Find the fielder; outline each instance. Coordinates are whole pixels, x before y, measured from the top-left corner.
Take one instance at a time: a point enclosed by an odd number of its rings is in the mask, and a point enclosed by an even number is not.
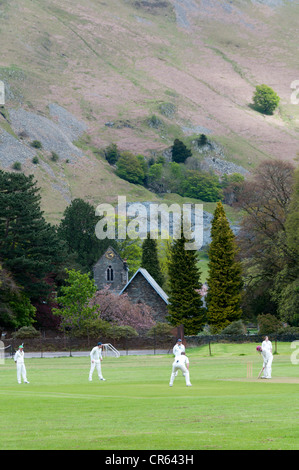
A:
[[[95,367],[97,370],[98,376],[100,380],[104,381],[107,380],[103,378],[101,367],[102,355],[102,343],[100,342],[90,351],[91,365],[89,375],[89,381],[92,381],[92,377]]]
[[[23,345],[20,345],[14,356],[14,360],[17,365],[17,380],[20,385],[21,383],[21,378],[23,378],[24,383],[29,383],[27,379],[26,370],[26,368],[24,362],[24,354]]]
[[[174,356],[180,356],[182,352],[185,352],[185,346],[182,344],[182,340],[180,339],[178,339],[177,342],[173,348],[173,352]]]
[[[175,357],[178,356],[180,356],[182,352],[185,352],[185,346],[183,344],[181,339],[178,339],[176,344],[174,345],[173,349],[173,353]],[[175,375],[176,377],[178,374],[178,370]]]
[[[172,372],[171,374],[169,386],[173,387],[173,383],[175,378],[178,371],[179,370],[181,370],[184,376],[185,376],[186,386],[192,386],[191,381],[190,383],[189,364],[189,360],[187,356],[186,357],[185,352],[181,352],[181,353],[180,357],[179,355],[176,356],[172,365]]]

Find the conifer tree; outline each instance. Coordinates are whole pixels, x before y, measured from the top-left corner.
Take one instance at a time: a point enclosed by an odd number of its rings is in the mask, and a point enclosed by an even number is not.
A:
[[[32,175],[28,176],[17,173],[10,173],[0,170],[0,255],[3,265],[13,276],[16,283],[22,287],[31,299],[36,299],[47,294],[52,288],[45,279],[48,274],[53,274],[63,258],[62,251],[62,246],[55,232],[55,228],[46,222],[40,207],[40,194]]]
[[[159,261],[158,257],[157,242],[155,239],[151,239],[148,232],[147,237],[143,242],[142,247],[142,256],[141,267],[146,269],[149,273],[152,276],[159,286],[163,287],[164,282],[164,278],[161,270]]]
[[[184,332],[189,335],[196,334],[201,330],[205,322],[205,312],[199,290],[202,286],[200,280],[200,272],[197,266],[197,252],[192,250],[185,250],[185,244],[186,240],[182,233],[180,239],[175,240],[171,246],[168,266],[169,278],[169,303],[168,310],[169,314],[168,319],[171,324],[177,326],[182,324],[184,327]]]
[[[95,214],[95,208],[89,203],[79,198],[75,198],[65,210],[61,221],[57,230],[58,235],[65,243],[69,254],[73,254],[82,272],[91,272],[93,266],[96,262],[109,246],[116,248],[116,241],[107,239],[100,240],[96,237],[95,230],[96,225],[99,219]]]
[[[214,213],[214,217],[212,223],[211,233],[212,241],[209,248],[209,266],[207,303],[207,309],[208,322],[212,329],[213,333],[217,333],[227,326],[232,322],[240,319],[242,312],[240,307],[241,299],[242,279],[240,262],[235,259],[238,251],[234,235],[229,225],[222,203],[219,202]]]
[[[190,149],[188,149],[184,143],[178,139],[175,139],[172,148],[172,161],[178,163],[185,163],[186,159],[192,156],[192,153]]]

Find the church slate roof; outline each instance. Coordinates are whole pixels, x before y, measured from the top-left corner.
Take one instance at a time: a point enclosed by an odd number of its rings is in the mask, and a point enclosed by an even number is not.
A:
[[[126,285],[121,291],[119,294],[120,295],[122,294],[134,279],[137,275],[139,273],[142,275],[167,305],[169,304],[168,297],[166,293],[164,291],[157,283],[153,278],[148,272],[147,270],[143,268],[139,268],[132,277]]]

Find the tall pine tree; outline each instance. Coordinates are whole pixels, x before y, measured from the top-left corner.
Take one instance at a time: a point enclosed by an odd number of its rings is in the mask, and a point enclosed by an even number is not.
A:
[[[164,278],[161,270],[159,261],[158,257],[157,242],[155,239],[151,239],[148,232],[147,237],[143,242],[142,247],[142,256],[141,267],[146,269],[158,284],[159,286],[163,287],[164,282]]]
[[[240,306],[241,300],[242,280],[241,267],[240,263],[236,258],[238,250],[234,235],[229,225],[222,203],[218,202],[213,217],[211,232],[212,241],[209,248],[209,273],[207,281],[208,285],[207,304],[207,308],[208,322],[211,327],[213,333],[217,333],[234,321],[240,319],[242,312]]]
[[[185,163],[186,159],[192,156],[192,153],[190,149],[188,149],[184,143],[178,139],[175,139],[172,148],[172,161],[178,163]]]
[[[55,228],[46,222],[40,207],[40,194],[32,175],[28,176],[17,173],[10,173],[0,170],[0,255],[3,265],[12,275],[17,284],[23,287],[30,298],[36,300],[50,293],[51,287],[45,278],[56,271],[57,265],[63,261],[62,245],[56,234]]]
[[[170,251],[170,255],[168,264],[169,280],[169,303],[168,310],[169,314],[168,319],[171,324],[177,326],[182,324],[184,327],[184,332],[188,335],[197,334],[202,328],[205,322],[205,312],[199,290],[201,289],[200,272],[197,266],[198,259],[196,251],[190,250],[185,250],[186,239],[182,234],[180,239],[175,240],[171,246]]]
[[[58,235],[65,242],[69,254],[73,254],[82,272],[91,272],[93,266],[96,262],[109,246],[116,248],[118,244],[113,240],[107,239],[101,240],[96,237],[95,230],[96,225],[99,219],[95,214],[95,208],[89,203],[79,198],[75,198],[65,210],[57,231]]]

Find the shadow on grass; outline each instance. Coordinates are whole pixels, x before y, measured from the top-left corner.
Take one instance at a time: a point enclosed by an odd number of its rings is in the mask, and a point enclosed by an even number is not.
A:
[[[256,106],[254,103],[249,103],[248,105],[248,109],[249,107],[250,109],[259,113],[266,116],[271,116],[275,113],[271,112],[267,112],[261,107]]]

